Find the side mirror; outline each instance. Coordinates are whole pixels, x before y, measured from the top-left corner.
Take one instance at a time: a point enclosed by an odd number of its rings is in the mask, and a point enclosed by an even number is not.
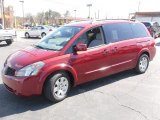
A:
[[[82,43],[78,43],[75,47],[75,51],[86,51],[87,49],[87,44]]]

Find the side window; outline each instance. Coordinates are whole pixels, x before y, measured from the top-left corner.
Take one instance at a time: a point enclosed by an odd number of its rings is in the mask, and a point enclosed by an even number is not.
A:
[[[34,27],[30,30],[37,30],[37,27]]]
[[[45,29],[42,25],[41,28],[42,30]]]
[[[132,28],[135,38],[146,37],[148,37],[148,34],[145,29],[143,25],[138,23],[134,23],[133,25],[132,23]]]
[[[130,23],[114,23],[112,24],[107,24],[103,25],[104,32],[105,34],[107,44],[108,43],[112,43],[124,40],[126,40],[134,38],[134,37]]]
[[[44,27],[40,26],[38,26],[37,29],[40,30],[44,29]]]
[[[97,28],[93,28],[84,33],[78,37],[67,51],[66,53],[71,53],[73,52],[73,48],[76,44],[81,43],[87,44],[88,49],[89,48],[93,48],[104,44],[104,38],[103,34],[102,29],[101,27],[95,27]]]

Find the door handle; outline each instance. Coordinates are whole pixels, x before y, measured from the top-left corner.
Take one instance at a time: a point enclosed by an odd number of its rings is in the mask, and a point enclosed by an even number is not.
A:
[[[114,48],[115,50],[116,53],[118,50],[118,48],[117,47]]]
[[[109,51],[105,49],[103,52],[103,55],[105,55],[109,54]]]
[[[111,51],[113,52],[111,53],[116,53],[118,50],[117,46],[116,48],[115,46]]]

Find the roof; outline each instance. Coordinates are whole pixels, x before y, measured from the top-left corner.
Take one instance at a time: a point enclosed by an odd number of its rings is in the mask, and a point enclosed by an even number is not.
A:
[[[125,22],[130,23],[134,21],[124,20],[99,20],[95,21],[91,20],[89,21],[82,21],[70,23],[65,25],[66,26],[75,26],[84,27],[92,25],[92,26],[105,24],[108,23],[127,23]]]
[[[160,12],[136,12],[135,15],[150,16],[160,16]]]

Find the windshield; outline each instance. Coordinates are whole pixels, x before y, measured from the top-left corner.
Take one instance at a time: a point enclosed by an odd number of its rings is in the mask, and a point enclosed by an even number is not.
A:
[[[71,38],[79,32],[82,28],[82,27],[65,26],[64,26],[59,28],[56,31],[52,32],[42,39],[36,46],[37,47],[43,49],[53,50],[58,51],[62,49],[71,39]]]

